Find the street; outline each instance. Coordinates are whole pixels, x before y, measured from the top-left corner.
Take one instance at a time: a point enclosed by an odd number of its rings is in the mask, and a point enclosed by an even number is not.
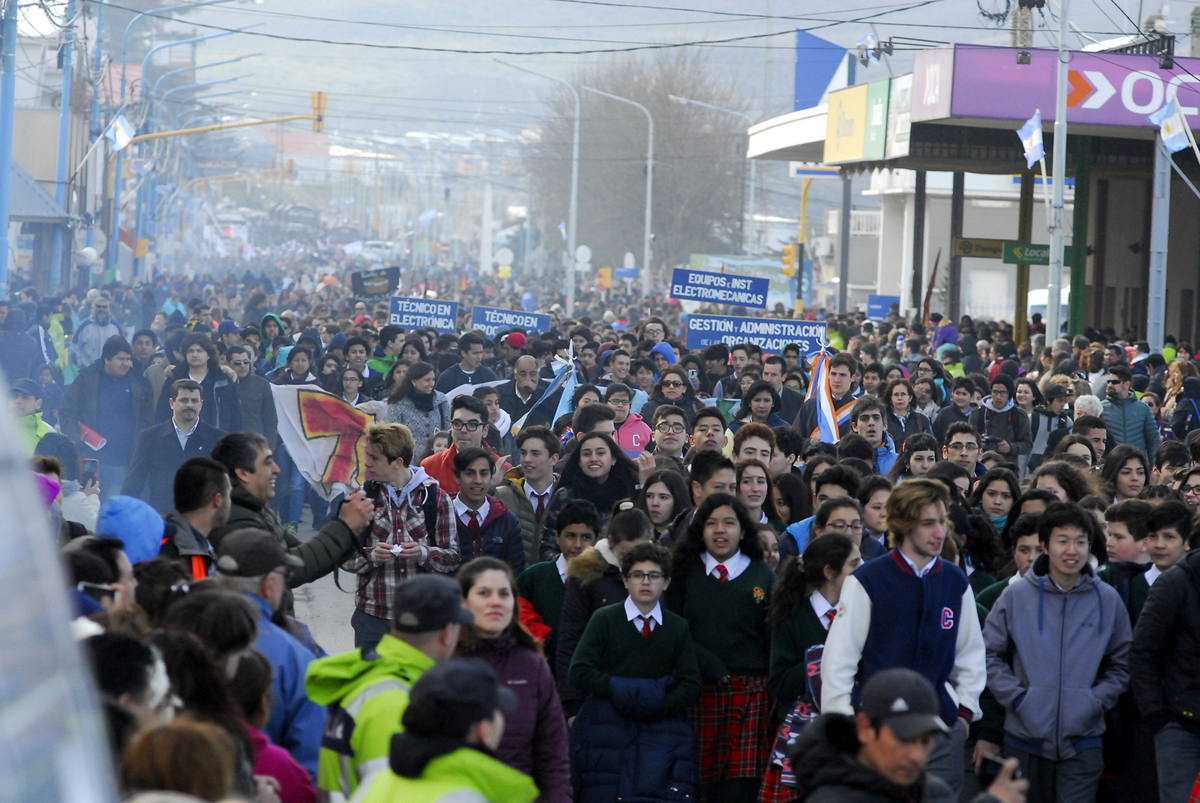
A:
[[[355,576],[339,571],[338,580],[348,593],[339,590],[331,573],[317,581],[294,589],[296,617],[309,627],[316,641],[331,655],[351,650],[354,646],[353,630],[350,625],[350,617],[354,610],[353,593],[355,585]],[[316,534],[306,521],[300,526],[299,537],[306,540]],[[306,511],[306,520],[311,514]]]

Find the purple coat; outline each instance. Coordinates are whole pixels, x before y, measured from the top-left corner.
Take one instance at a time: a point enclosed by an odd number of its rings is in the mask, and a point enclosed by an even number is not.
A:
[[[515,637],[509,634],[496,639],[478,639],[469,655],[486,660],[495,670],[501,682],[518,697],[516,711],[505,715],[505,730],[496,756],[505,764],[532,777],[540,792],[539,803],[569,803],[572,799],[568,753],[568,738],[565,717],[558,697],[555,680],[545,659],[535,651],[517,643]]]

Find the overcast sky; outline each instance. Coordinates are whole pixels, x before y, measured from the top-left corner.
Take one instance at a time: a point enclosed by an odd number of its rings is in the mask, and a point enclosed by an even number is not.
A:
[[[228,99],[256,117],[305,111],[313,89],[328,92],[329,128],[346,133],[489,130],[517,131],[540,120],[543,101],[554,91],[555,84],[495,63],[500,58],[565,78],[578,66],[626,56],[620,53],[578,53],[751,37],[700,48],[744,92],[757,119],[792,111],[795,29],[801,27],[847,48],[872,31],[905,45],[890,61],[896,75],[909,71],[914,48],[953,42],[1008,44],[1007,30],[987,21],[977,8],[1004,10],[1005,0],[943,0],[900,2],[880,0],[738,0],[657,0],[655,5],[589,0],[338,0],[266,0],[254,3],[241,1],[191,12],[176,29],[212,32],[201,24],[251,30],[202,45],[201,63],[255,52],[264,56],[204,73],[207,80],[254,73],[235,84],[248,95]],[[1070,18],[1084,34],[1071,36],[1070,46],[1080,47],[1086,37],[1101,39],[1132,32],[1131,18],[1159,11],[1157,3],[1123,0],[1073,0]],[[1055,45],[1058,4],[1053,0],[1038,17],[1037,47]],[[1167,16],[1172,31],[1185,31],[1194,3],[1171,2]],[[266,35],[353,43],[344,45],[275,39]],[[879,64],[859,77],[886,76],[886,66]],[[1189,41],[1182,36],[1177,50],[1186,53]],[[399,48],[425,48],[467,52],[433,52]]]

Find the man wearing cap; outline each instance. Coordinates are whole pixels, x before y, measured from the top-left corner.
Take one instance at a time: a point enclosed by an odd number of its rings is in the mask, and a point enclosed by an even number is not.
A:
[[[200,420],[201,409],[204,405],[202,385],[190,379],[179,379],[172,383],[168,400],[171,416],[170,420],[143,430],[138,436],[129,471],[121,488],[121,494],[142,499],[163,515],[173,510],[175,474],[179,467],[189,458],[209,456],[224,432]]]
[[[307,672],[306,687],[310,700],[329,707],[319,760],[318,787],[328,793],[340,794],[347,800],[368,777],[387,769],[392,736],[402,728],[401,717],[409,703],[410,689],[425,672],[453,655],[462,626],[473,624],[474,616],[464,607],[460,586],[448,577],[428,573],[413,578],[397,586],[392,606],[392,632],[383,636],[377,645],[314,661]]]
[[[858,704],[862,685],[880,671],[903,666],[920,672],[938,690],[940,716],[948,729],[936,738],[928,763],[931,774],[937,775],[958,796],[962,786],[964,747],[969,721],[980,716],[979,697],[986,683],[985,651],[974,597],[964,571],[939,557],[947,537],[948,490],[942,482],[922,478],[907,480],[890,493],[886,508],[888,530],[897,546],[890,553],[862,565],[844,583],[835,620],[830,626],[822,661],[821,710],[826,713],[852,713]]]
[[[1129,684],[1129,653],[1132,636],[1129,614],[1116,588],[1097,580],[1088,562],[1092,538],[1099,536],[1093,515],[1076,504],[1056,502],[1039,517],[1038,534],[1043,551],[1026,575],[1002,593],[989,614],[983,636],[987,650],[988,688],[1004,708],[1004,745],[1009,754],[1018,758],[1038,800],[1080,803],[1094,802],[1105,763],[1101,741],[1106,728],[1105,715]]]
[[[517,421],[528,412],[549,386],[549,382],[540,378],[538,361],[527,353],[518,357],[513,365],[513,378],[497,387],[501,408],[510,415],[513,421]]]
[[[466,803],[532,803],[540,793],[532,779],[494,758],[505,728],[505,714],[514,711],[518,700],[510,690],[501,686],[493,668],[479,658],[449,662],[428,670],[413,687],[410,702],[403,715],[404,731],[391,737],[387,770],[379,774],[353,798],[354,803],[430,803],[458,801]]]
[[[878,672],[863,686],[859,711],[854,715],[827,712],[805,726],[791,751],[790,760],[797,788],[805,791],[804,803],[870,803],[874,801],[895,801],[899,803],[957,799],[941,780],[926,770],[937,739],[945,737],[948,729],[941,715],[941,703],[930,681],[912,669],[894,668]],[[1023,803],[1028,781],[1012,779],[1018,761],[1010,758],[988,790],[975,798],[973,803]]]
[[[12,382],[10,388],[10,413],[17,429],[21,435],[31,457],[38,444],[45,435],[56,430],[42,419],[43,387],[33,379],[21,378]]]
[[[241,345],[243,329],[236,324],[232,319],[225,319],[219,325],[217,333],[221,341],[226,349]]]
[[[273,622],[272,618],[281,605],[287,588],[288,568],[303,565],[301,560],[289,554],[271,533],[258,529],[246,528],[230,532],[218,545],[216,567],[220,585],[224,588],[245,594],[257,607],[260,613],[255,648],[270,661],[273,672],[271,688],[272,708],[270,719],[263,730],[273,743],[286,749],[311,774],[315,774],[325,715],[320,706],[307,698],[304,685],[305,674],[312,660],[312,652],[293,636]]]

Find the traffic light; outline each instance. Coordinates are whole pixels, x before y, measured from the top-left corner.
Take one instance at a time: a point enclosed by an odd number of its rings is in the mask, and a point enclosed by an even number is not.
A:
[[[799,246],[796,244],[788,244],[783,247],[782,254],[783,267],[782,271],[785,276],[794,277],[797,273],[797,269]]]
[[[324,131],[324,114],[326,106],[326,94],[322,92],[312,92],[313,128],[313,132],[320,132]]]

